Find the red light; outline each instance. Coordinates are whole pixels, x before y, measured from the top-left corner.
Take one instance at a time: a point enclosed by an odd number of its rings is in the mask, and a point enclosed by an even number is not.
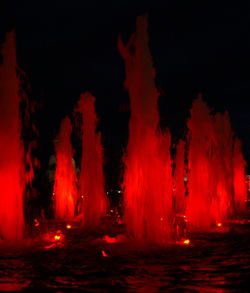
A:
[[[108,243],[116,243],[117,241],[118,240],[114,237],[111,237],[107,235],[105,235],[103,239]]]
[[[55,248],[56,246],[56,244],[54,243],[52,244],[44,247],[44,249],[46,249]]]
[[[107,255],[106,252],[103,250],[101,250],[102,256],[104,257],[108,257],[108,253]]]
[[[35,222],[34,226],[36,226],[36,227],[40,225],[40,224],[37,220],[36,218],[34,221]]]
[[[61,236],[59,235],[55,235],[54,238],[56,240],[60,240],[61,238]]]
[[[217,227],[221,227],[222,225],[222,223],[217,223]]]
[[[183,241],[183,244],[188,245],[190,244],[190,241],[191,240],[187,239]]]
[[[71,120],[67,117],[62,120],[59,134],[55,145],[56,157],[56,166],[53,191],[54,195],[54,209],[56,218],[73,218],[75,210],[77,199],[76,175],[73,168],[72,159],[73,153],[70,138],[72,130]]]
[[[67,229],[71,229],[71,225],[66,225],[66,227]]]

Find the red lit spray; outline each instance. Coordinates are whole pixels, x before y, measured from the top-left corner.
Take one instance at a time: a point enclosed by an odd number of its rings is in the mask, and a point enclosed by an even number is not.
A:
[[[157,133],[157,129],[159,121],[158,106],[158,93],[154,84],[155,72],[152,63],[152,58],[148,47],[147,20],[146,16],[137,17],[136,33],[132,35],[127,45],[124,45],[120,38],[118,44],[119,50],[125,62],[126,75],[125,88],[129,90],[131,113],[129,125],[129,139],[125,156],[124,157],[125,169],[123,185],[125,189],[124,193],[125,209],[124,219],[127,225],[128,232],[138,241],[143,241],[159,243],[164,243],[169,237],[170,230],[169,225],[169,220],[172,208],[172,188],[170,148],[171,137],[168,131],[165,134]]]
[[[75,172],[73,166],[73,154],[72,147],[70,139],[72,130],[71,120],[67,117],[61,122],[60,132],[56,140],[55,148],[56,150],[56,167],[54,187],[54,196],[55,194],[54,205],[55,217],[61,219],[71,219],[74,217],[76,208],[77,200],[77,180]]]
[[[188,157],[189,165],[188,188],[187,208],[186,213],[189,220],[191,228],[195,230],[209,230],[213,224],[225,222],[233,212],[236,206],[242,209],[244,200],[246,197],[246,189],[244,185],[244,171],[245,163],[239,146],[238,139],[234,140],[228,113],[212,115],[211,111],[201,97],[201,96],[192,103],[191,116],[187,123],[189,131],[189,150]]]
[[[76,113],[79,113],[82,118],[82,122],[79,126],[81,130],[82,140],[82,151],[81,168],[79,182],[80,208],[80,213],[82,214],[84,226],[91,229],[97,228],[100,224],[102,215],[106,215],[107,201],[104,190],[103,160],[103,151],[101,143],[101,137],[100,133],[96,133],[97,116],[95,110],[95,99],[89,92],[84,94],[81,94],[78,106],[75,110]]]
[[[19,77],[17,75],[16,44],[15,46],[15,31],[6,34],[6,39],[1,50],[3,62],[0,68],[0,157],[0,238],[9,241],[15,242],[23,240],[24,224],[24,215],[23,204],[24,200],[25,184],[33,179],[34,172],[31,165],[30,150],[25,155],[25,159],[30,168],[26,172],[24,161],[24,151],[23,142],[21,139],[21,129],[20,112],[19,110],[21,98],[19,93],[21,89]]]

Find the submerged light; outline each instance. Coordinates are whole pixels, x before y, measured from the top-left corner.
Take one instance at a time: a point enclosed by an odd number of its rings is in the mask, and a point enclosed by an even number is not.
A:
[[[111,244],[112,243],[117,243],[117,238],[115,237],[111,237],[107,235],[106,234],[103,238],[105,242],[106,240],[106,242]]]
[[[40,224],[36,218],[34,221],[35,222],[34,226],[36,226],[36,227],[40,225]]]
[[[61,236],[59,235],[55,235],[54,238],[56,240],[60,240],[61,238]]]

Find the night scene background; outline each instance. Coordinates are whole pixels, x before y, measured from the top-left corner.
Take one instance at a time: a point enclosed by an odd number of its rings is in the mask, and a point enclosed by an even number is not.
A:
[[[163,211],[164,218],[157,212],[153,213],[145,200],[131,216],[137,216],[137,212],[145,208],[147,219],[156,219],[152,231],[164,232],[164,246],[159,245],[160,241],[137,242],[128,232],[128,218],[123,219],[123,204],[119,204],[120,210],[107,205],[106,215],[99,217],[100,225],[94,232],[83,228],[82,213],[76,210],[84,196],[79,192],[74,217],[70,221],[53,217],[53,187],[48,177],[49,160],[55,153],[55,144],[62,120],[68,115],[74,121],[73,112],[81,93],[90,92],[96,99],[95,104],[104,155],[105,192],[115,191],[119,201],[125,193],[121,186],[124,167],[122,157],[125,152],[129,138],[130,100],[128,91],[124,89],[125,73],[125,63],[117,47],[119,34],[126,44],[136,29],[136,18],[147,13],[148,23],[149,46],[156,74],[155,81],[159,95],[160,128],[170,128],[173,145],[186,136],[188,131],[186,124],[193,102],[200,94],[214,113],[228,110],[233,131],[242,140],[242,151],[247,164],[246,174],[250,174],[250,122],[249,91],[249,39],[248,24],[249,14],[247,1],[215,1],[194,3],[190,1],[62,1],[2,1],[0,5],[0,46],[2,46],[6,33],[12,30],[16,31],[16,51],[23,92],[27,94],[33,109],[29,116],[25,117],[25,101],[21,103],[23,128],[21,133],[27,153],[27,145],[33,141],[38,142],[32,151],[33,159],[37,157],[41,167],[36,168],[32,187],[26,186],[22,212],[25,220],[21,229],[22,237],[11,247],[0,234],[0,291],[53,292],[160,292],[245,292],[249,282],[249,199],[243,198],[244,213],[234,215],[226,223],[215,221],[207,231],[190,233],[188,215]],[[155,183],[152,202],[154,206],[162,208],[157,192],[173,196],[175,190],[170,182],[168,194],[163,185]],[[73,128],[71,139],[76,163],[79,169],[82,149],[77,130]],[[12,209],[3,201],[8,198],[8,194],[1,197],[0,214],[0,228],[5,228],[4,217]],[[204,213],[204,223],[209,217],[209,206]],[[193,210],[201,210],[199,203],[194,201]],[[147,172],[154,176],[157,167]],[[210,165],[211,180],[214,170]],[[203,186],[211,184],[208,179]],[[142,184],[141,193],[146,193]],[[93,178],[93,186],[98,181]],[[183,185],[183,172],[180,179]],[[183,194],[186,203],[187,193]],[[172,168],[170,159],[168,167]],[[100,203],[95,199],[96,206]]]

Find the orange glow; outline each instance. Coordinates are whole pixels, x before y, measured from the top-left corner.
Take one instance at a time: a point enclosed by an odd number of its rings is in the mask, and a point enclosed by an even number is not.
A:
[[[217,226],[220,227],[222,226],[222,223],[217,223]]]
[[[59,235],[55,235],[54,238],[56,240],[60,240],[61,238],[61,236]]]
[[[185,239],[185,240],[176,241],[175,243],[181,245],[190,245],[190,240],[189,239]]]
[[[35,223],[34,227],[35,225],[36,227],[40,225],[40,224],[37,220],[36,218],[34,221]]]
[[[108,254],[103,250],[101,250],[102,256],[104,257],[108,257]]]
[[[110,244],[113,243],[117,243],[117,238],[108,236],[109,235],[105,235],[103,239],[108,243]]]
[[[71,229],[71,225],[67,224],[69,225],[66,225],[67,230],[68,229]]]
[[[62,240],[63,234],[61,234],[61,230],[59,230],[55,233],[57,234],[54,236],[54,241],[57,241]]]
[[[187,239],[183,241],[183,244],[188,245],[190,244],[190,241],[191,240]]]

